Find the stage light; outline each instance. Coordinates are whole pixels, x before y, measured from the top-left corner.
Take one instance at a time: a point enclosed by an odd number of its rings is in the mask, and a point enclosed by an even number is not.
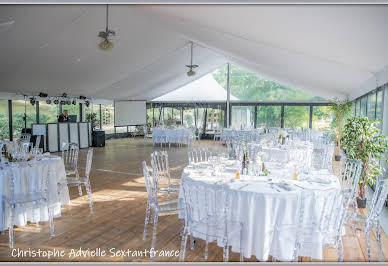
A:
[[[72,104],[75,105],[76,105],[76,103],[75,99],[73,99]]]
[[[34,97],[33,97],[31,98],[30,99],[30,103],[33,107],[34,106],[36,101]]]
[[[85,101],[86,108],[87,106],[88,108],[90,104],[89,101]]]
[[[40,92],[39,95],[39,97],[44,98],[48,97],[48,94],[46,93]]]
[[[47,99],[46,102],[47,104],[51,104],[51,99]]]
[[[57,99],[55,99],[54,102],[54,104],[59,104],[59,100]]]

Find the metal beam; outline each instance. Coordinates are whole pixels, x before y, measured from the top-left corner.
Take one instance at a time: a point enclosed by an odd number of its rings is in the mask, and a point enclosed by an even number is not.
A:
[[[282,105],[281,108],[281,128],[284,128],[284,105]]]
[[[227,122],[227,128],[231,127],[230,126],[230,63],[228,63],[227,66],[227,98],[226,104]]]
[[[9,137],[10,141],[13,141],[13,127],[12,122],[13,124],[12,119],[12,100],[8,100],[8,108],[9,124]]]

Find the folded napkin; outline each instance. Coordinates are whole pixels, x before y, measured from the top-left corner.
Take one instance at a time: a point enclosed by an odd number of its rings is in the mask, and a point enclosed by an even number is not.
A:
[[[273,184],[280,188],[288,191],[292,191],[293,190],[288,184],[284,183],[275,183]]]
[[[305,180],[312,182],[324,184],[330,184],[331,182],[332,181],[328,178],[317,176],[313,176]]]

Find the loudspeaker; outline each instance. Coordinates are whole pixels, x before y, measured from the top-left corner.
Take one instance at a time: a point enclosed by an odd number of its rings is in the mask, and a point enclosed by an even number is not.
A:
[[[92,146],[95,147],[104,147],[105,145],[105,131],[93,131],[92,134]]]

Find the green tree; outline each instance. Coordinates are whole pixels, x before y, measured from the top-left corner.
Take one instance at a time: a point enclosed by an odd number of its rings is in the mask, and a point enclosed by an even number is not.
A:
[[[278,83],[264,78],[233,65],[231,65],[231,75],[230,84],[231,94],[241,100],[275,101],[310,101],[321,101],[326,99],[317,96],[313,96],[305,92],[279,84]],[[259,108],[257,125],[276,126],[280,126],[280,108],[275,106],[273,107]],[[309,112],[305,112],[305,107],[299,108],[290,108],[287,118],[288,121],[285,121],[285,127],[291,127],[295,128],[300,127],[308,128],[308,118]],[[214,79],[222,86],[226,89],[227,79],[227,67],[225,66],[213,72]]]

